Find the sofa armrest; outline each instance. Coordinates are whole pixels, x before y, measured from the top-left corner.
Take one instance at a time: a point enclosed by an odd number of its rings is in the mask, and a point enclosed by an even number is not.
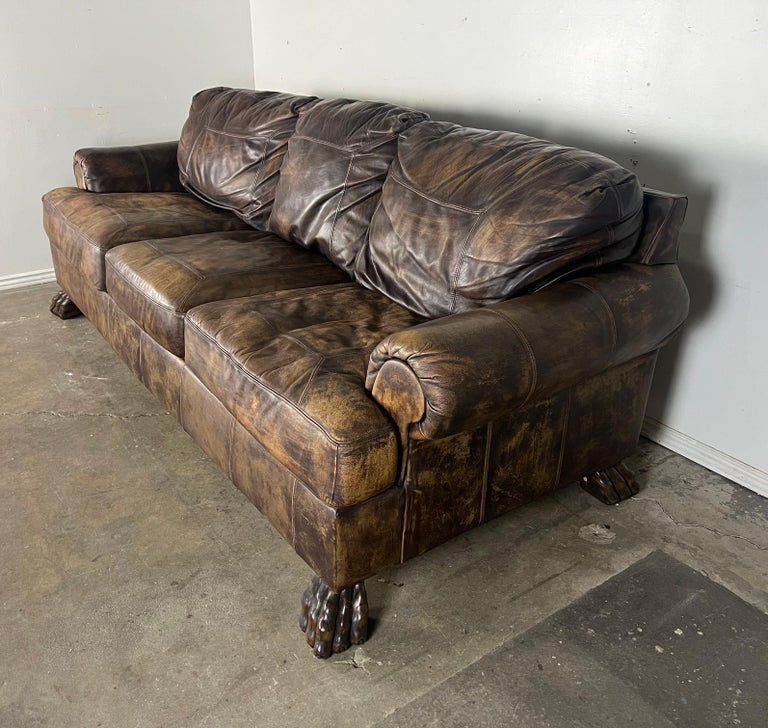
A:
[[[480,426],[502,414],[514,411],[541,395],[548,395],[658,348],[683,324],[688,312],[689,295],[676,265],[647,266],[636,264],[623,264],[598,273],[551,286],[540,291],[488,307],[440,318],[389,336],[374,349],[369,362],[366,385],[374,398],[388,410],[403,434],[415,439],[435,439]]]
[[[178,176],[177,151],[178,141],[131,146],[92,148],[79,149],[74,156],[74,172],[77,184],[80,189],[99,193],[116,192],[169,192],[184,191]]]

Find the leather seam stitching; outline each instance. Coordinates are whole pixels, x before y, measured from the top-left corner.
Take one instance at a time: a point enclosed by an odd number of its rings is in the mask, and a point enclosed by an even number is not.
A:
[[[143,152],[139,146],[135,147],[135,148],[144,171],[146,184],[147,188],[147,192],[152,193],[152,187],[149,169]]]
[[[486,430],[486,443],[483,468],[481,491],[480,512],[479,511],[478,525],[482,525],[485,521],[485,517],[487,502],[487,494],[489,478],[490,462],[490,458],[493,434],[493,421],[489,421]]]
[[[60,220],[73,232],[85,239],[87,243],[98,251],[104,251],[104,253],[123,243],[117,243],[109,248],[103,248],[87,233],[70,221],[68,217],[61,211],[57,203],[44,203],[47,204],[51,204],[56,210],[60,217]],[[62,249],[61,245],[57,245],[58,249]],[[91,194],[99,194],[97,193],[88,193]],[[125,222],[121,217],[121,221]]]
[[[249,187],[249,196],[252,198],[258,186],[261,184],[265,166],[268,160],[268,148],[280,131],[275,129],[271,134],[266,137],[264,147],[259,160],[257,172],[252,183]],[[248,207],[252,204],[254,200],[251,200]]]
[[[479,215],[486,211],[488,207],[475,208],[467,207],[441,200],[429,195],[410,184],[400,177],[397,173],[390,171],[389,175],[392,180],[415,194],[432,203],[450,209],[475,215]]]
[[[182,258],[176,254],[166,252],[158,247],[155,240],[148,240],[142,242],[158,254],[160,259],[165,258],[169,259],[186,270],[193,274],[196,279],[200,280],[204,278],[204,276],[196,270]]]
[[[128,226],[128,223],[124,216],[115,209],[106,205],[102,200],[97,197],[93,201],[100,207],[107,210],[118,218],[124,225]]]
[[[238,132],[232,131],[225,129],[217,128],[211,124],[207,124],[203,127],[205,131],[221,136],[244,140],[250,140],[264,138],[264,134],[258,134],[259,129],[269,125],[269,122],[265,122],[265,124],[253,130]]]
[[[465,263],[470,244],[471,239],[479,223],[483,218],[483,214],[479,214],[476,218],[473,224],[467,234],[462,244],[461,251],[452,277],[451,300],[450,312],[453,313],[455,312],[458,295],[459,278]]]
[[[569,428],[570,415],[572,399],[572,389],[569,389],[567,395],[567,399],[564,413],[563,414],[562,434],[560,440],[560,450],[558,460],[558,466],[555,485],[558,485],[562,476],[562,468],[565,451],[565,445]]]
[[[330,501],[335,504],[336,500],[336,494],[338,483],[339,457],[339,448],[335,448],[334,453],[334,462],[333,473],[331,481],[331,488]]]
[[[412,455],[412,441],[409,440],[407,447],[407,465],[403,476],[402,487],[404,493],[403,516],[400,550],[400,563],[404,563],[405,559],[405,553],[408,530],[408,525],[413,507],[411,494],[413,490],[408,487],[409,483],[410,468],[409,468]]]
[[[325,362],[325,357],[320,355],[318,360],[313,367],[310,373],[307,381],[300,395],[297,400],[297,404],[303,407],[305,403],[305,398],[307,395],[309,388],[314,381],[316,375],[320,367]]]
[[[110,269],[112,273],[120,278],[131,287],[132,291],[136,293],[152,304],[171,312],[180,316],[184,316],[187,311],[180,310],[172,306],[150,298],[145,292],[135,286],[132,281],[127,278],[121,271],[112,265]]]
[[[389,133],[383,132],[384,136],[380,139],[366,143],[361,142],[345,145],[338,144],[305,134],[294,134],[293,137],[297,139],[311,142],[342,152],[355,155],[370,153],[379,147],[399,137],[399,133]]]
[[[328,251],[328,256],[331,257],[333,253],[334,239],[336,229],[336,225],[338,220],[340,211],[344,197],[348,190],[348,184],[351,173],[357,155],[355,152],[350,158],[342,190],[334,215],[329,238]]]
[[[228,471],[227,475],[231,480],[234,473],[234,452],[235,426],[238,422],[232,417],[229,424],[229,430],[227,438],[227,463]]]
[[[510,326],[517,335],[527,353],[531,367],[531,372],[532,380],[528,392],[520,406],[520,408],[524,407],[534,394],[538,381],[538,370],[535,355],[529,341],[522,331],[518,324],[507,315],[500,311],[492,309],[485,309],[488,313],[496,316]]]
[[[657,246],[662,234],[662,231],[672,217],[675,206],[671,206],[667,212],[652,239],[641,260],[642,263],[648,265],[656,251]]]
[[[609,318],[612,342],[612,352],[615,352],[618,345],[618,329],[614,314],[608,302],[603,295],[599,291],[586,281],[581,280],[579,281],[573,281],[574,285],[581,287],[591,292],[598,300]]]

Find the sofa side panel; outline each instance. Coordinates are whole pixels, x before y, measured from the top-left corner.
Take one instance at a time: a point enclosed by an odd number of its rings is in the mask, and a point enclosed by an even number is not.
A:
[[[491,426],[488,460],[487,484],[485,496],[484,519],[488,520],[502,514],[550,492],[560,483],[560,467],[563,451],[563,435],[567,430],[571,391],[566,391],[537,401],[517,413],[497,419]]]
[[[522,409],[497,418],[485,426],[438,440],[410,441],[405,485],[406,501],[403,547],[403,561],[414,557],[478,525],[575,481],[585,474],[612,466],[631,454],[637,444],[656,357],[656,351],[581,382],[556,394],[538,399]]]
[[[93,324],[135,376],[140,380],[171,414],[178,417],[178,404],[181,375],[184,365],[183,360],[167,351],[150,337],[131,319],[123,313],[106,292],[97,289],[52,245],[51,250],[58,282],[82,312]]]
[[[560,482],[569,483],[589,472],[605,469],[614,465],[633,452],[639,440],[658,351],[654,351],[594,378],[581,383],[571,390],[567,425],[564,435],[562,463],[559,476]]]
[[[182,374],[184,369],[184,361],[173,353],[169,352],[156,342],[146,332],[140,331],[137,335],[140,339],[140,380],[147,388],[156,397],[169,413],[178,418],[179,412],[179,400]]]
[[[402,556],[404,562],[482,523],[487,446],[487,428],[482,427],[471,431],[459,433],[439,440],[427,441],[410,440],[406,473],[404,480],[406,498]]]

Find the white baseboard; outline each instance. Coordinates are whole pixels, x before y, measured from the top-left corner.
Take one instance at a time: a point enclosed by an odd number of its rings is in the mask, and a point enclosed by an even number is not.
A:
[[[53,268],[12,275],[0,276],[0,291],[13,289],[38,284],[47,283],[55,281],[55,274]]]
[[[672,428],[650,417],[646,417],[643,425],[642,434],[647,438],[763,496],[768,498],[768,474],[735,458]]]

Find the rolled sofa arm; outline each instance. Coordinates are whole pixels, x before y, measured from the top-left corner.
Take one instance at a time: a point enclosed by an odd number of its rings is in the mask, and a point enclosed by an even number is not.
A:
[[[388,410],[402,432],[416,439],[435,439],[479,426],[498,416],[522,407],[535,397],[553,393],[659,347],[683,324],[688,312],[689,297],[676,264],[653,266],[623,264],[587,277],[579,278],[495,305],[426,322],[385,338],[374,350],[369,361],[366,386],[374,398]]]
[[[180,182],[177,160],[178,141],[130,146],[91,148],[80,149],[75,153],[73,166],[77,185],[80,189],[98,193],[121,192],[176,192],[184,189]]]

